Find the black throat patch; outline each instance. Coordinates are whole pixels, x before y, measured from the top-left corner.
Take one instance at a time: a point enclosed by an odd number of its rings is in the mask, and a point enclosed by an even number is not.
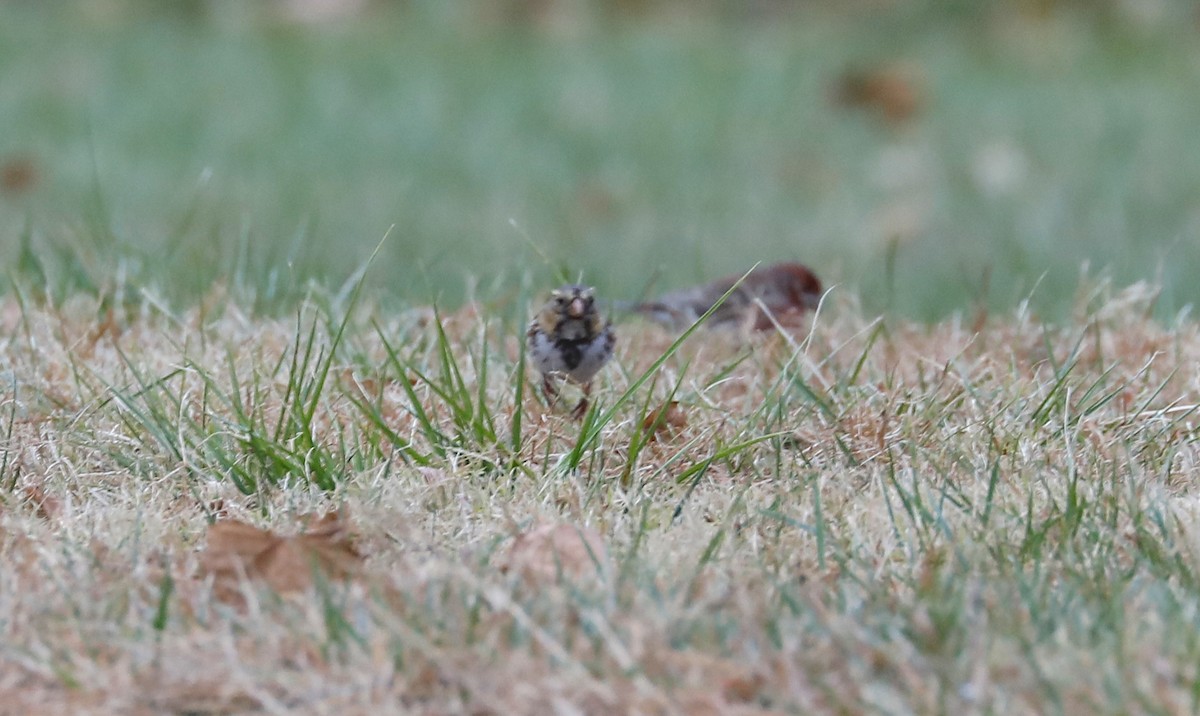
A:
[[[573,370],[581,363],[583,356],[582,348],[585,341],[559,339],[554,343],[560,354],[563,362],[567,368]]]

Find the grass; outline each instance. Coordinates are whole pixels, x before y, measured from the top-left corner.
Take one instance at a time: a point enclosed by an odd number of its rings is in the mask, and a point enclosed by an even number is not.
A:
[[[1026,310],[983,318],[977,326],[871,318],[846,300],[825,307],[808,334],[740,340],[699,332],[681,342],[654,327],[623,321],[617,365],[605,371],[588,419],[574,423],[530,390],[515,330],[481,303],[453,313],[391,313],[335,295],[313,295],[295,317],[250,318],[231,300],[185,311],[111,309],[84,297],[61,305],[7,300],[1,311],[8,373],[0,615],[5,624],[6,702],[41,711],[374,710],[540,712],[568,702],[587,712],[831,713],[836,712],[1153,712],[1194,709],[1197,696],[1196,502],[1191,497],[1197,396],[1193,370],[1200,341],[1192,322],[1165,325],[1148,319],[1155,295],[1142,286],[1115,292],[1100,283],[1082,295],[1073,321],[1043,324]],[[201,566],[207,525],[234,517],[288,534],[305,513],[340,508],[366,562],[358,573],[282,597],[252,584],[241,607],[216,598]],[[518,546],[540,524],[567,524],[596,540],[583,561],[518,570]],[[684,417],[667,430],[655,425],[653,411],[673,399]]]
[[[1194,497],[1200,334],[1185,307],[1195,300],[1195,96],[1196,42],[1184,30],[1186,4],[1163,3],[1159,20],[1096,19],[1065,0],[1042,17],[954,3],[732,19],[732,4],[682,18],[666,0],[639,22],[586,13],[512,25],[458,3],[377,5],[365,16],[316,28],[277,21],[245,4],[189,3],[166,11],[125,3],[0,5],[0,169],[26,157],[35,175],[0,190],[0,229],[9,282],[0,304],[0,702],[28,713],[416,712],[421,713],[1180,713],[1200,708],[1200,507]],[[546,405],[525,360],[521,328],[546,287],[581,273],[608,298],[684,283],[779,258],[807,260],[833,286],[807,332],[791,335],[674,334],[620,317],[618,349],[580,423]],[[914,66],[931,97],[914,121],[896,126],[830,104],[827,89],[847,66]]]
[[[461,4],[378,6],[364,17],[313,27],[285,23],[217,2],[197,13],[6,3],[0,10],[0,158],[31,158],[41,179],[24,193],[0,195],[0,229],[13,267],[24,230],[60,297],[78,288],[101,291],[123,276],[136,291],[152,285],[183,307],[220,281],[254,296],[256,306],[288,313],[313,278],[328,283],[349,274],[394,224],[372,287],[400,301],[456,306],[469,296],[500,297],[531,274],[538,285],[581,272],[606,295],[622,298],[747,269],[755,260],[802,259],[873,310],[931,320],[977,304],[1006,311],[1028,296],[1045,316],[1064,317],[1084,263],[1121,284],[1150,279],[1163,287],[1160,319],[1200,298],[1190,277],[1200,265],[1194,199],[1200,189],[1194,84],[1198,51],[1186,3],[1165,3],[1158,21],[1094,20],[1068,3],[1046,16],[912,3],[876,14],[811,8],[768,21],[699,16],[631,21],[578,18],[544,28],[498,23]],[[914,120],[898,127],[830,102],[831,88],[845,69],[897,64],[913,68],[928,99]]]

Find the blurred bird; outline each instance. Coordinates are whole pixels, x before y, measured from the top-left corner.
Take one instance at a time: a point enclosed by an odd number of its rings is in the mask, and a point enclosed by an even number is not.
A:
[[[771,330],[777,323],[786,325],[808,310],[816,310],[822,295],[822,284],[810,269],[799,263],[785,262],[754,268],[729,296],[706,320],[710,328],[745,328],[758,331]],[[633,304],[631,310],[675,330],[682,330],[696,321],[742,278],[741,274],[724,277],[705,284],[669,292],[653,301]]]
[[[593,288],[577,285],[566,285],[552,292],[551,297],[536,314],[530,324],[526,334],[528,353],[533,364],[542,375],[542,387],[548,401],[554,404],[559,394],[557,380],[562,377],[582,386],[583,396],[571,413],[577,420],[586,413],[593,378],[611,358],[614,352],[616,337],[610,322],[602,318],[596,305]]]

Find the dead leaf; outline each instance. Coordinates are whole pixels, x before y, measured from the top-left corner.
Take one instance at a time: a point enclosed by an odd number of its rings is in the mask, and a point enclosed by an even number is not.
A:
[[[152,670],[153,676],[140,678],[143,698],[153,708],[172,713],[229,713],[261,711],[262,703],[229,679],[206,673],[193,673],[194,681],[180,679],[174,682],[163,683],[157,670]]]
[[[686,686],[679,695],[680,701],[688,706],[685,713],[764,713],[752,707],[768,681],[760,670],[748,664],[717,656],[692,650],[672,651],[653,653],[647,659],[647,668],[657,677],[671,679]]]
[[[905,65],[893,64],[867,69],[850,69],[843,72],[835,81],[832,91],[833,101],[843,107],[866,110],[876,114],[891,124],[901,124],[913,118],[924,104],[924,93],[921,87],[920,74],[916,69]]]
[[[610,217],[615,213],[617,201],[611,191],[603,183],[592,181],[576,188],[575,195],[575,202],[583,216],[589,219],[601,219]]]
[[[4,158],[0,163],[0,192],[10,195],[17,195],[25,193],[33,188],[38,180],[38,173],[36,163],[31,157],[18,155]]]
[[[214,593],[224,601],[240,601],[240,587],[242,579],[247,578],[264,583],[276,592],[287,593],[304,591],[312,585],[315,569],[331,579],[349,579],[359,574],[362,558],[345,523],[336,512],[319,516],[308,516],[306,532],[295,536],[282,536],[237,520],[229,520],[218,522],[209,527],[206,547],[200,561],[202,575],[213,575]]]
[[[343,389],[349,392],[353,392],[360,400],[367,401],[375,400],[382,392],[382,386],[378,380],[361,376],[352,369],[348,368],[342,371],[339,377],[339,381]]]
[[[40,485],[26,486],[22,491],[24,502],[32,507],[39,518],[46,519],[51,519],[57,516],[61,510],[61,503],[57,498],[46,495],[44,488]]]
[[[350,540],[351,532],[340,512],[331,511],[319,514],[310,513],[299,516],[304,527],[303,536],[327,538],[331,540],[339,541]]]
[[[686,414],[677,401],[670,401],[647,415],[642,424],[643,431],[653,431],[649,439],[656,440],[661,435],[668,437],[678,434],[686,427],[688,422]]]
[[[502,573],[515,572],[530,582],[541,583],[554,583],[562,576],[577,579],[605,571],[608,565],[608,554],[603,541],[599,534],[589,528],[564,523],[537,526],[517,536],[500,562]]]
[[[97,346],[104,337],[108,336],[113,343],[121,336],[124,330],[113,309],[109,307],[105,311],[102,318],[96,326],[90,330],[87,336],[77,349],[81,355],[89,358],[94,355]]]
[[[237,520],[225,520],[210,525],[207,531],[206,547],[200,558],[201,574],[212,574],[217,588],[232,586],[236,593],[241,576],[251,576],[250,569],[257,555],[269,549],[279,538],[267,531]]]
[[[326,557],[323,547],[319,541],[312,543],[301,537],[277,539],[265,550],[257,555],[253,562],[253,571],[274,590],[281,593],[302,592],[312,584],[313,569],[318,567],[331,576],[345,576],[342,566],[335,555],[332,559]]]

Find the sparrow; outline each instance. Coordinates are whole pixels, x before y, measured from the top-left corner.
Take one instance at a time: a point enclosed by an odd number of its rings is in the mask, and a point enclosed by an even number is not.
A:
[[[771,330],[777,323],[785,324],[808,310],[816,310],[822,295],[822,284],[809,268],[794,262],[783,262],[754,268],[720,306],[706,319],[710,328],[747,328],[757,331]],[[672,329],[681,330],[691,325],[716,304],[743,276],[739,274],[721,278],[705,284],[669,292],[652,301],[634,304],[632,310]]]
[[[611,358],[614,352],[616,337],[610,322],[602,318],[596,305],[593,288],[577,285],[565,285],[553,291],[549,299],[535,315],[526,332],[527,350],[532,363],[542,375],[542,387],[547,400],[552,404],[556,401],[559,391],[557,381],[562,377],[582,386],[583,396],[571,413],[575,419],[581,418],[587,411],[592,379]]]

